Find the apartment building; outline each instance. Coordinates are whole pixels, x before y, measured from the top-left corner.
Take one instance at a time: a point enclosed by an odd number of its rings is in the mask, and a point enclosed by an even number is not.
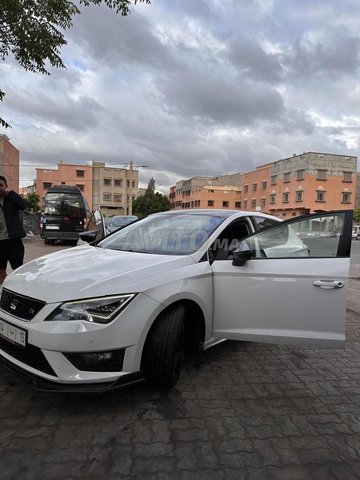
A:
[[[8,185],[9,189],[19,192],[19,152],[11,143],[8,137],[4,134],[0,134],[0,175],[4,176],[7,180]]]
[[[91,165],[75,164],[67,164],[61,161],[57,165],[57,169],[36,169],[36,181],[35,179],[36,190],[42,200],[50,186],[63,184],[78,186],[83,193],[88,203],[91,210],[100,208],[104,215],[114,215],[131,214],[132,210],[132,201],[137,197],[138,179],[138,172],[130,162],[129,168],[123,168],[107,167],[105,163],[93,161]]]
[[[122,168],[106,167],[105,163],[92,161],[93,187],[93,203],[96,208],[100,208],[103,213],[108,216],[117,215],[132,215],[132,203],[138,195],[138,172],[131,161],[128,168]]]
[[[357,157],[351,156],[313,152],[304,153],[259,166],[254,171],[215,178],[227,183],[219,186],[214,178],[206,177],[195,177],[191,179],[179,181],[176,185],[170,188],[171,209],[190,208],[225,208],[238,209],[268,213],[283,218],[309,213],[324,211],[346,209],[353,209],[360,201],[360,193],[356,191],[356,177]]]
[[[92,167],[88,165],[68,164],[61,161],[57,163],[57,169],[44,169],[36,168],[36,177],[35,181],[36,191],[40,197],[42,203],[47,190],[54,185],[76,185],[81,190],[89,205],[89,209],[93,209],[92,172]]]
[[[170,196],[171,209],[202,208],[240,208],[239,203],[241,200],[241,187],[243,175],[241,172],[229,175],[224,175],[216,177],[205,177],[199,176],[177,182],[176,185],[170,188]]]
[[[351,156],[313,152],[304,153],[260,166],[254,171],[245,174],[242,195],[242,206],[244,210],[260,211],[272,214],[283,218],[287,217],[316,212],[343,209],[351,209],[355,207],[356,187],[356,171],[357,157]]]

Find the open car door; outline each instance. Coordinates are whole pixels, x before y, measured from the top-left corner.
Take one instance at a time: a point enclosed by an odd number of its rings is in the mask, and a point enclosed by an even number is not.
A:
[[[85,231],[79,234],[79,239],[78,244],[90,243],[100,241],[106,234],[105,223],[104,218],[100,210],[96,210],[92,212],[86,227]]]
[[[345,334],[346,294],[350,262],[352,211],[338,211],[297,217],[256,233],[243,240],[225,260],[215,260],[212,264],[214,288],[214,312],[213,337],[240,340],[290,344],[315,345],[329,347],[344,345]]]

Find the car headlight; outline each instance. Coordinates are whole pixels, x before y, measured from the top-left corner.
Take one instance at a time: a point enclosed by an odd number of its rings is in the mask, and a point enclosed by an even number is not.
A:
[[[103,324],[111,322],[128,303],[130,303],[135,296],[135,294],[130,294],[126,295],[121,295],[88,299],[69,302],[64,303],[55,309],[44,321],[66,321],[81,320],[96,323],[101,323]]]

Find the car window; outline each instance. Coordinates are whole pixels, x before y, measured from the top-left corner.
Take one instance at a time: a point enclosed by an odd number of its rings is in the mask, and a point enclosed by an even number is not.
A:
[[[336,257],[337,255],[340,240],[344,226],[345,214],[341,212],[333,215],[319,216],[318,218],[306,219],[296,219],[290,224],[285,225],[281,224],[258,233],[246,240],[246,242],[250,249],[252,257],[257,258],[273,258],[280,257],[284,258],[293,257]]]
[[[256,226],[258,227],[257,230],[259,230],[273,226],[280,222],[280,220],[276,220],[269,218],[257,216],[254,216],[252,217]]]
[[[228,259],[228,253],[235,249],[242,239],[247,237],[254,232],[247,218],[242,218],[236,220],[226,227],[224,229],[214,241],[210,248],[210,252],[214,259],[221,260]]]
[[[99,243],[99,247],[117,250],[122,250],[146,253],[151,253],[173,255],[182,255],[194,253],[209,237],[214,230],[224,221],[225,217],[220,215],[208,214],[183,214],[170,214],[152,215],[124,227]]]

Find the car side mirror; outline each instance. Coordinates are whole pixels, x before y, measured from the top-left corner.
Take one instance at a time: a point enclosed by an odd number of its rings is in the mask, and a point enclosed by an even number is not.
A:
[[[233,258],[232,265],[237,266],[243,266],[247,261],[251,259],[251,253],[248,244],[244,240],[236,250],[232,252],[233,256]]]
[[[83,241],[88,242],[86,243],[91,243],[95,240],[98,233],[98,230],[93,230],[91,231],[86,231],[79,233],[79,238]]]

